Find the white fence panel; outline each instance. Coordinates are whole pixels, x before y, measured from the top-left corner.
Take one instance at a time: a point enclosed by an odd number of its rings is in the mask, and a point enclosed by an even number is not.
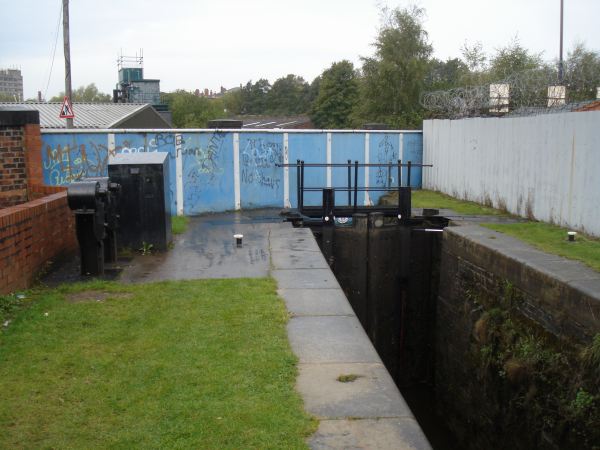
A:
[[[423,130],[424,164],[433,164],[433,168],[423,171],[423,187],[442,192],[463,199],[486,203],[518,215],[570,227],[600,236],[600,111],[563,113],[511,118],[480,118],[456,120],[430,120],[424,122]]]

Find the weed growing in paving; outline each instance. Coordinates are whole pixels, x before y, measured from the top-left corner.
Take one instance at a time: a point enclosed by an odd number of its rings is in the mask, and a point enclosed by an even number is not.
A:
[[[172,232],[173,235],[183,234],[187,229],[189,222],[189,218],[185,216],[172,216],[171,218]]]
[[[304,438],[315,429],[315,422],[303,413],[301,400],[295,390],[296,360],[289,347],[285,329],[287,317],[283,304],[276,295],[274,281],[267,279],[242,279],[238,280],[205,280],[124,286],[116,283],[95,282],[37,292],[30,307],[18,314],[0,338],[0,448],[305,448]]]

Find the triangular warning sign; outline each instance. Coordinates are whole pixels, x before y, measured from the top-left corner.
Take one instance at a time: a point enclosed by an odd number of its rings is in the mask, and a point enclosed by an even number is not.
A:
[[[61,107],[61,111],[59,117],[62,118],[68,119],[69,118],[74,118],[74,114],[72,105],[68,97],[65,96],[64,99],[63,103]]]

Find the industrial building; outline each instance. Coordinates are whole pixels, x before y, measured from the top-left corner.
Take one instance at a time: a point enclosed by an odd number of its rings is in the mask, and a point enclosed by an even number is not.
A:
[[[0,95],[9,97],[13,101],[23,101],[23,78],[19,69],[0,69]]]

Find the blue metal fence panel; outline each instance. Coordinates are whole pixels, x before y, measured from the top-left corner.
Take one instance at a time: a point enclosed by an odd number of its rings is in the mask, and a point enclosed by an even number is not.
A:
[[[365,133],[345,133],[343,134],[332,134],[331,153],[331,163],[342,163],[346,164],[348,160],[355,161],[361,163],[365,162]],[[332,187],[346,187],[348,184],[348,171],[346,167],[334,167],[332,170]],[[337,191],[335,197],[335,205],[349,205],[348,192],[342,191]],[[358,187],[364,187],[365,173],[365,167],[360,167],[358,171]],[[365,192],[359,192],[357,196],[357,205],[364,205]],[[351,168],[351,179],[352,187],[354,184],[354,168]],[[353,193],[349,202],[353,205]]]
[[[327,163],[327,158],[326,152],[327,144],[327,133],[310,133],[294,134],[290,133],[288,137],[289,159],[289,163],[296,163],[298,159],[303,160],[307,163]],[[311,187],[326,186],[326,168],[311,168],[305,170],[304,186]],[[289,168],[289,196],[291,205],[295,208],[298,204],[297,193],[297,170],[294,168]],[[304,204],[314,206],[322,204],[322,194],[317,192],[306,192],[304,198]]]
[[[283,146],[283,133],[239,133],[240,187],[241,208],[276,207],[283,207],[283,196],[284,192],[283,179],[283,168],[275,165],[284,163]]]
[[[183,133],[181,146],[184,208],[184,215],[193,215],[205,212],[214,212],[235,209],[235,202],[233,164],[233,137],[231,133],[217,132],[209,133]]]
[[[404,134],[403,153],[403,164],[409,161],[414,164],[422,164],[423,159],[423,138],[421,133],[412,133],[408,134]],[[416,168],[412,168],[411,173],[411,187],[416,188],[421,188],[422,184],[422,170],[421,166]],[[406,183],[406,167],[403,173],[403,183]]]
[[[288,131],[288,155],[284,154],[284,132],[192,131],[188,132],[151,130],[126,132],[117,131],[42,133],[42,157],[44,182],[49,185],[65,185],[84,176],[106,176],[110,154],[159,151],[170,153],[169,171],[172,215],[179,210],[177,203],[177,175],[181,176],[180,197],[183,201],[183,212],[187,215],[236,209],[236,190],[239,188],[239,199],[241,208],[283,207],[285,203],[284,195],[287,190],[292,208],[297,206],[297,177],[295,168],[288,168],[288,187],[285,187],[284,169],[275,165],[286,161],[294,163],[299,159],[309,163],[327,163],[327,131],[301,132]],[[369,163],[392,162],[392,167],[401,156],[403,162],[422,163],[422,133],[386,133],[369,133]],[[365,146],[366,132],[341,132],[331,131],[331,162],[345,164],[347,160],[365,162]],[[386,168],[369,168],[369,185],[373,187],[397,184],[397,170],[393,166],[390,173]],[[324,187],[327,183],[327,168],[312,168],[305,171],[305,187]],[[347,168],[331,168],[332,186],[347,187]],[[322,199],[320,192],[307,192],[304,199],[306,205],[319,205]],[[410,182],[413,187],[421,187],[421,168],[414,168]],[[239,133],[239,167],[235,167],[234,133]],[[349,203],[347,192],[337,192],[336,203],[340,205]],[[359,168],[358,185],[365,186],[365,169]],[[370,192],[370,200],[376,203],[382,192]],[[358,204],[364,204],[365,193],[359,192]],[[350,174],[354,183],[354,168]],[[406,181],[406,168],[402,177]]]

